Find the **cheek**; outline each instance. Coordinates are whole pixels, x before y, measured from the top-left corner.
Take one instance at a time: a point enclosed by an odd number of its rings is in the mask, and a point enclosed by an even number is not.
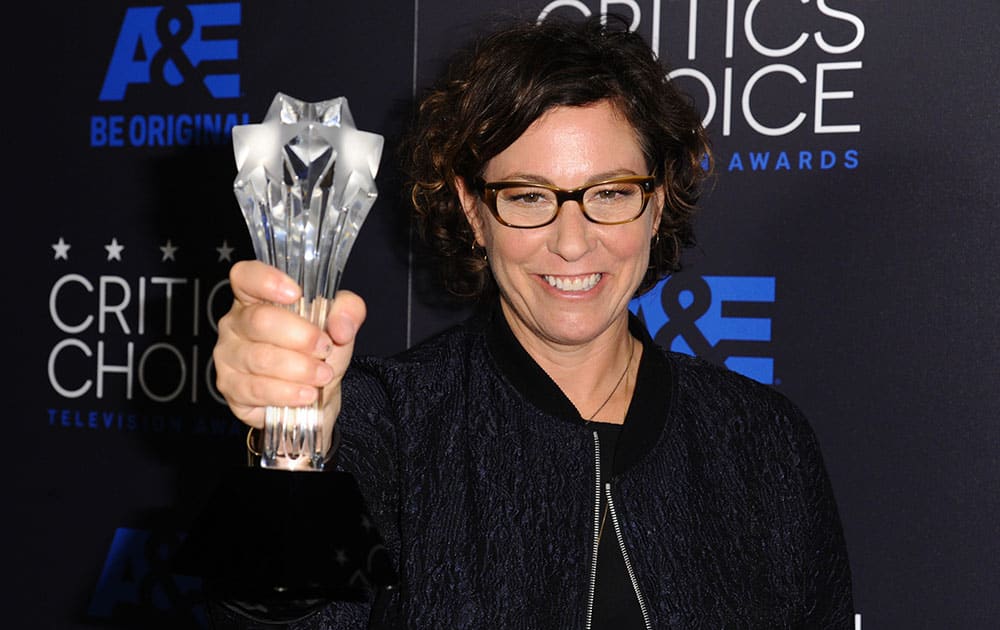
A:
[[[517,230],[495,226],[492,231],[488,230],[486,235],[487,243],[487,248],[492,259],[498,262],[515,263],[529,259],[535,253],[544,246],[544,240],[540,238],[542,234],[529,230]]]
[[[616,242],[616,248],[613,253],[627,266],[631,268],[631,274],[638,284],[649,266],[650,236],[652,226],[645,225],[629,234],[628,238],[622,238]]]
[[[639,238],[636,242],[632,250],[626,254],[630,259],[634,261],[634,265],[637,277],[643,275],[648,267],[649,261],[649,246],[645,239]]]
[[[644,260],[648,255],[654,231],[654,222],[652,216],[631,225],[621,226],[627,228],[616,242],[617,251],[621,256]]]

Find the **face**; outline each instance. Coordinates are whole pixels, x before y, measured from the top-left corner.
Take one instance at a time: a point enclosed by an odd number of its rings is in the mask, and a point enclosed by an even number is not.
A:
[[[501,293],[501,306],[516,335],[525,343],[525,334],[542,341],[563,346],[576,346],[627,330],[627,306],[648,268],[649,246],[660,217],[662,194],[659,190],[651,197],[643,215],[629,224],[601,225],[587,221],[576,201],[566,201],[554,223],[539,228],[519,229],[500,225],[479,198],[458,181],[463,206],[480,245],[484,247]],[[649,174],[634,130],[609,102],[601,102],[587,107],[555,107],[533,123],[516,141],[487,163],[483,178],[487,181],[532,181],[569,189],[610,178]]]

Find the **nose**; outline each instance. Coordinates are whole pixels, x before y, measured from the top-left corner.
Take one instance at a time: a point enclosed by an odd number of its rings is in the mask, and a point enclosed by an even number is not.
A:
[[[593,236],[592,229],[594,224],[587,220],[579,203],[573,200],[566,200],[563,204],[555,221],[551,225],[550,250],[564,259],[570,261],[578,260],[593,248]]]

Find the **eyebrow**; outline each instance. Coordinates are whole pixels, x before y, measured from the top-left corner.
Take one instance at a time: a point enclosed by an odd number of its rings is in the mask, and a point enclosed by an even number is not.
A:
[[[556,186],[553,182],[546,177],[540,175],[529,173],[513,173],[495,181],[508,182],[513,181],[520,182],[544,184],[550,186]],[[630,169],[623,168],[604,172],[592,175],[585,183],[573,188],[576,188],[618,177],[636,176],[639,174]]]

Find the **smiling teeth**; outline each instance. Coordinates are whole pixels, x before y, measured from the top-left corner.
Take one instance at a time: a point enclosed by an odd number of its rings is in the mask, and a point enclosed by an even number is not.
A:
[[[588,276],[569,278],[546,275],[542,277],[553,287],[562,291],[581,292],[588,291],[594,287],[599,282],[602,277],[600,273],[595,273]]]

